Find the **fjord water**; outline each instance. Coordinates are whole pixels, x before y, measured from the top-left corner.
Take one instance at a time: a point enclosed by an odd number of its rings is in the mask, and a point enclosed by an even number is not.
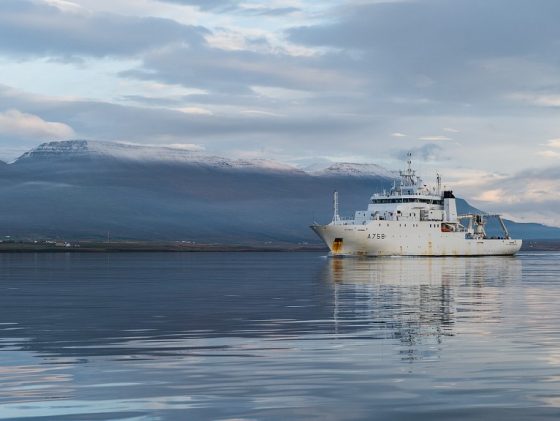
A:
[[[329,259],[320,253],[230,253],[0,254],[0,419],[80,420],[297,419],[520,419],[559,418],[560,409],[560,253],[524,253],[514,257]]]

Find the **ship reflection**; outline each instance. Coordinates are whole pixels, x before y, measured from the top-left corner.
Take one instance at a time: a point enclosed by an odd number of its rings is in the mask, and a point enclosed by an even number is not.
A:
[[[484,324],[498,321],[502,316],[502,301],[503,287],[521,280],[522,268],[521,261],[514,257],[485,257],[481,258],[421,258],[329,259],[324,268],[322,279],[331,285],[333,293],[333,319],[336,333],[343,334],[360,327],[360,337],[375,339],[392,339],[401,346],[400,353],[403,359],[438,358],[437,346],[447,337],[454,336],[464,331],[483,330]]]
[[[38,355],[69,358],[78,363],[95,356],[122,358],[131,356],[190,355],[236,349],[233,344],[240,337],[256,340],[291,338],[291,340],[330,339],[386,340],[391,347],[396,343],[406,358],[428,357],[446,337],[460,334],[468,329],[477,329],[502,318],[503,296],[511,283],[519,283],[523,263],[517,258],[433,258],[322,259],[305,253],[255,254],[196,255],[125,254],[108,256],[84,255],[7,256],[0,275],[0,349],[22,349]]]

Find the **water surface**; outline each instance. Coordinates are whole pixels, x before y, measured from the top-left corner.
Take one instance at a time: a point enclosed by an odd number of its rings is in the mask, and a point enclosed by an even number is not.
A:
[[[0,254],[0,419],[68,420],[303,419],[403,419],[555,419],[560,418],[560,253],[524,253],[516,257],[328,259],[319,253],[177,253],[71,254]]]

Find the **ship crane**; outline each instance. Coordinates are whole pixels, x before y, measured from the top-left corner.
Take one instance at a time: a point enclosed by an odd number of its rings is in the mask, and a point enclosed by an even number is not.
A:
[[[468,232],[478,237],[482,238],[486,238],[486,233],[484,227],[486,224],[488,219],[493,218],[497,219],[504,235],[504,239],[509,239],[511,238],[508,231],[506,226],[500,214],[470,214],[459,215],[458,219],[469,219]]]

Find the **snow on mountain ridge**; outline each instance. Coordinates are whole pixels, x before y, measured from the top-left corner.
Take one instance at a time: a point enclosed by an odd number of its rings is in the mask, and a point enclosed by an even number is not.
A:
[[[366,177],[381,177],[389,179],[397,178],[398,173],[393,171],[388,170],[385,168],[376,164],[355,163],[343,162],[341,163],[334,163],[326,168],[321,170],[312,172],[313,175],[318,176],[343,176]]]
[[[272,171],[295,172],[302,172],[295,167],[275,161],[263,159],[231,159],[205,154],[198,150],[190,150],[183,147],[163,146],[151,146],[126,143],[83,140],[72,140],[68,141],[55,141],[42,144],[19,157],[15,162],[22,162],[32,158],[83,157],[103,157],[129,161],[148,162],[166,162],[179,164],[184,163],[222,168],[239,169],[258,169]]]
[[[57,159],[97,157],[115,159],[125,161],[148,162],[160,162],[176,164],[189,164],[224,169],[257,170],[302,174],[308,174],[312,176],[339,177],[380,177],[390,179],[395,178],[397,174],[376,164],[344,163],[331,163],[328,167],[318,170],[314,168],[300,169],[294,166],[273,160],[263,159],[231,159],[207,154],[198,149],[189,149],[182,145],[144,145],[131,143],[84,140],[69,140],[67,141],[55,141],[44,143],[20,156],[15,162],[24,162],[35,159],[46,160],[53,158]]]

